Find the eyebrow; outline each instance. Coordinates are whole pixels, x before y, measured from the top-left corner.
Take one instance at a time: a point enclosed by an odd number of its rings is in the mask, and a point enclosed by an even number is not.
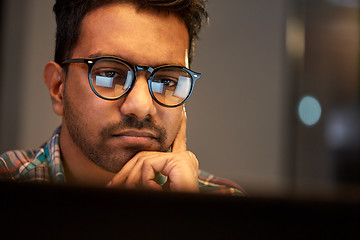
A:
[[[137,64],[119,55],[109,54],[102,52],[97,52],[92,54],[91,54],[87,57],[90,58],[95,58],[106,57],[110,57],[119,58],[126,61],[135,66],[139,65],[143,65],[141,64]],[[184,67],[184,65],[177,62],[167,63],[158,62],[158,63],[150,65],[145,65],[154,68],[167,65],[173,65],[180,66]]]

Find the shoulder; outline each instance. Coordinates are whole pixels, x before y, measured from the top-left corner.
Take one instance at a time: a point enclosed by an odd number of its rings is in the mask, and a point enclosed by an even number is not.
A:
[[[36,155],[36,151],[28,150],[13,150],[15,151],[10,151],[3,153],[0,157],[0,180],[16,180],[19,176],[20,171],[24,168],[26,167],[26,165],[34,159]]]
[[[216,193],[233,195],[244,196],[245,192],[239,185],[232,181],[228,179],[218,177],[212,174],[202,170],[199,170],[199,176],[198,178],[200,191],[204,193]]]

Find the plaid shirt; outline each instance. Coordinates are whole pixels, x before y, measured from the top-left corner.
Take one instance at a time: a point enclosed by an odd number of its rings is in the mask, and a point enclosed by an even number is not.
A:
[[[38,149],[34,151],[22,150],[9,151],[0,156],[0,180],[6,180],[24,182],[36,182],[62,184],[66,182],[66,180],[60,155],[59,137],[60,131],[60,126],[54,133],[49,141]],[[200,192],[213,193],[221,193],[235,195],[244,195],[244,191],[236,184],[228,180],[216,177],[213,175],[199,169],[199,176],[198,180]]]

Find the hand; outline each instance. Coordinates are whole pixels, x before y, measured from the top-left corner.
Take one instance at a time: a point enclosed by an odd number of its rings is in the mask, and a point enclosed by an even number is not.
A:
[[[138,153],[130,160],[123,167],[114,177],[107,186],[114,187],[137,188],[143,188],[157,190],[198,192],[198,161],[193,153],[186,151],[186,113],[184,107],[180,129],[172,145],[172,152],[167,153],[151,151],[143,151]],[[160,173],[167,177],[167,182],[162,186],[155,182],[156,173]]]

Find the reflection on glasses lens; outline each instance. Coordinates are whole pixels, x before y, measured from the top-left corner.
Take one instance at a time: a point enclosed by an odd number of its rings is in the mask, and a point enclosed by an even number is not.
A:
[[[191,89],[191,75],[186,71],[181,68],[175,67],[165,67],[167,68],[162,68],[154,74],[151,80],[151,89],[153,93],[155,98],[160,102],[168,106],[173,106],[177,105],[181,103],[189,96]]]
[[[131,68],[127,65],[119,61],[113,60],[101,60],[96,62],[92,68],[91,73],[91,83],[94,90],[100,95],[106,98],[116,98],[124,94],[130,87],[133,80],[133,76]]]

